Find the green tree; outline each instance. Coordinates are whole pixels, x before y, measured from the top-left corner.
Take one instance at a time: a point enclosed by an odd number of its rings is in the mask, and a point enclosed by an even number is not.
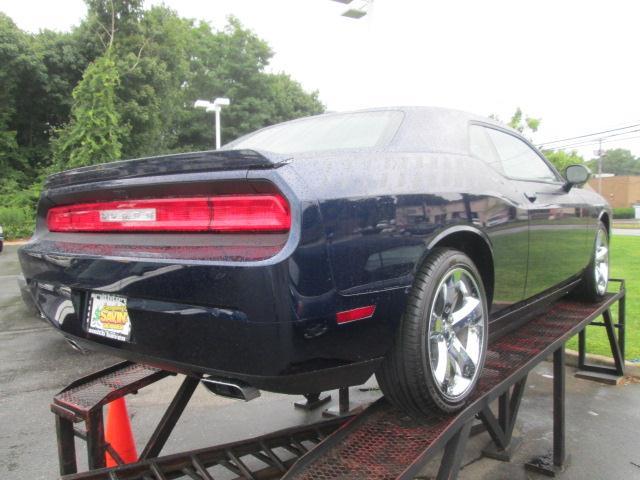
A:
[[[556,168],[562,174],[566,168],[571,165],[578,164],[584,164],[584,158],[575,151],[568,152],[561,150],[544,150],[543,152],[545,156]]]
[[[73,92],[74,103],[72,109],[70,123],[60,130],[59,135],[55,142],[54,151],[56,166],[61,169],[78,167],[112,161],[121,158],[121,139],[126,133],[126,129],[121,126],[120,119],[115,107],[115,90],[119,82],[118,70],[108,51],[104,56],[100,57],[87,68],[82,79]]]
[[[269,91],[269,103],[272,108],[269,117],[269,124],[277,123],[304,116],[320,114],[324,112],[324,107],[319,99],[319,91],[307,93],[300,84],[284,73],[268,75],[267,80]]]
[[[138,19],[137,32],[128,37],[120,36],[115,43],[121,77],[121,83],[117,90],[117,108],[121,115],[122,121],[130,126],[130,132],[123,140],[123,157],[137,157],[162,153],[178,149],[177,138],[183,110],[192,106],[186,104],[184,95],[185,85],[188,81],[189,61],[188,41],[191,25],[189,21],[182,19],[172,10],[165,7],[155,7],[144,12],[144,16]]]
[[[48,30],[42,31],[34,36],[34,49],[46,72],[46,89],[44,93],[43,102],[39,109],[42,113],[43,120],[48,127],[45,131],[47,142],[52,131],[68,123],[73,102],[72,91],[82,78],[84,72],[88,65],[103,53],[102,48],[89,49],[86,41],[77,29],[72,32],[56,32]]]
[[[38,109],[41,105],[38,97],[44,85],[44,70],[40,64],[32,48],[30,37],[19,30],[8,16],[0,13],[0,168],[2,172],[0,182],[11,179],[21,185],[26,177],[34,174],[28,150],[40,144],[37,133],[43,126],[39,120]]]
[[[211,148],[213,144],[211,115],[199,110],[195,110],[191,107],[196,99],[222,96],[231,98],[231,105],[224,110],[223,144],[259,128],[283,121],[324,112],[324,105],[319,101],[317,92],[308,93],[286,74],[271,74],[265,72],[273,53],[266,42],[247,29],[233,16],[224,30],[215,32],[206,22],[190,27],[188,46],[189,70],[186,78],[182,109],[179,121],[177,145],[187,145],[196,149]]]
[[[634,156],[629,150],[623,149],[611,149],[603,153],[602,160],[602,173],[611,173],[617,175],[640,175],[640,158]],[[594,172],[598,171],[598,159],[593,159],[586,163]]]
[[[129,158],[182,150],[212,148],[212,116],[192,106],[197,98],[231,97],[232,105],[224,110],[224,142],[264,126],[302,116],[321,113],[324,109],[317,92],[308,93],[285,73],[273,74],[265,72],[273,54],[268,44],[232,17],[223,30],[215,30],[208,24],[180,18],[175,11],[161,5],[144,10],[142,0],[87,0],[88,16],[70,32],[44,31],[34,35],[21,32],[7,16],[0,14],[0,117],[0,167],[24,190],[50,167],[55,155],[55,167],[59,168],[125,157]],[[94,113],[101,108],[110,113],[101,120]],[[108,151],[105,139],[115,139],[112,151]],[[102,58],[106,53],[113,65]]]
[[[508,126],[523,133],[527,130],[534,134],[537,131],[541,122],[541,118],[535,118],[524,115],[520,107],[518,107],[512,116],[512,117],[508,123]]]

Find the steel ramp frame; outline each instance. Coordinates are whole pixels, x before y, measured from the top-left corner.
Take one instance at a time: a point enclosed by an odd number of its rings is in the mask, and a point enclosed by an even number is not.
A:
[[[597,326],[605,328],[607,335],[615,366],[611,367],[587,363],[586,359],[586,350],[587,328],[583,329],[579,334],[578,363],[578,371],[576,374],[579,378],[590,379],[616,385],[625,373],[625,345],[626,323],[626,297],[622,296],[618,301],[618,314],[617,323],[614,322],[610,309],[605,310],[602,314],[603,320],[602,322],[591,321],[590,326]],[[610,279],[614,282],[619,282],[621,286],[621,290],[624,290],[624,280],[616,279]],[[616,337],[616,329],[618,333]]]
[[[104,372],[99,372],[72,384],[55,397],[52,409],[57,417],[61,473],[64,480],[103,479],[109,480],[189,478],[203,480],[216,478],[209,469],[217,465],[240,479],[386,479],[412,479],[438,453],[444,449],[437,480],[455,479],[460,468],[467,440],[471,434],[487,430],[495,446],[495,451],[508,459],[513,440],[513,431],[529,372],[552,353],[554,358],[553,452],[547,462],[551,475],[565,465],[564,412],[565,342],[601,315],[610,315],[610,307],[617,301],[624,312],[624,281],[618,281],[620,291],[608,294],[599,304],[588,304],[566,298],[558,301],[520,327],[504,335],[490,344],[484,369],[475,391],[466,407],[456,414],[434,413],[420,424],[396,409],[382,398],[358,414],[323,421],[313,425],[296,427],[229,444],[157,457],[199,381],[195,376],[186,378],[137,463],[102,469],[97,465],[109,446],[105,444],[101,431],[96,434],[90,429],[103,424],[88,422],[85,437],[94,439],[88,454],[96,456],[88,472],[75,473],[75,449],[68,450],[70,437],[84,435],[73,428],[73,423],[85,419],[89,412],[102,417],[101,407],[110,401],[167,376],[168,372],[157,370],[135,384],[109,391],[90,408],[84,407],[84,418],[59,398],[66,392],[82,390],[83,383],[100,382]],[[489,406],[496,401],[498,405],[496,416]],[[111,368],[135,366],[126,362]],[[471,426],[478,419],[482,425]]]
[[[444,449],[445,453],[440,464],[437,480],[457,478],[465,444],[477,415],[492,436],[508,449],[511,439],[511,433],[528,373],[548,356],[554,353],[554,431],[553,466],[560,469],[565,461],[564,424],[564,376],[565,364],[564,345],[567,340],[578,333],[596,318],[609,310],[612,304],[624,297],[624,282],[619,282],[619,292],[608,294],[599,304],[589,304],[566,298],[555,303],[520,327],[504,335],[490,345],[484,369],[473,395],[465,409],[451,416],[436,412],[420,426],[382,399],[369,407],[293,466],[283,478],[287,480],[328,480],[337,479],[370,480],[396,478],[406,480],[413,479],[431,459]],[[493,422],[490,406],[495,400],[499,400],[499,421]],[[508,406],[513,406],[513,414],[508,413]],[[511,386],[516,386],[513,394],[509,394]]]

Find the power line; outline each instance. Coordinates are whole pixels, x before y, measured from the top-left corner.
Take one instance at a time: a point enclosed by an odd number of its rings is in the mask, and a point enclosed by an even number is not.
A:
[[[618,131],[636,127],[640,127],[640,124],[629,125],[624,127],[620,127],[612,129],[583,135],[561,139],[546,142],[542,142],[538,145],[541,147],[544,145],[548,145],[553,143],[557,143],[589,137]]]
[[[556,147],[549,147],[548,150],[560,150],[568,148],[593,145],[600,143],[603,143],[618,142],[636,139],[640,139],[640,135],[635,136],[622,138],[617,138],[603,137],[602,141],[600,142],[600,139],[595,139],[591,141],[573,144],[564,145]],[[640,130],[634,130],[626,133],[631,133],[640,131]]]
[[[616,137],[629,134],[634,133],[640,132],[640,129],[636,129],[614,134],[579,142],[575,142],[563,145],[557,146],[548,147],[548,148],[556,150],[572,147],[576,147],[589,145],[598,143],[602,140],[613,141],[623,141],[627,138],[622,138],[610,140],[612,137]]]

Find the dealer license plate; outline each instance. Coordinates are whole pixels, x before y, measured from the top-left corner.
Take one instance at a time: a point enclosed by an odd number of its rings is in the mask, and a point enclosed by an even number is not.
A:
[[[131,323],[127,308],[127,298],[110,294],[98,293],[92,293],[90,297],[87,324],[87,330],[89,333],[120,341],[129,341],[131,332]]]

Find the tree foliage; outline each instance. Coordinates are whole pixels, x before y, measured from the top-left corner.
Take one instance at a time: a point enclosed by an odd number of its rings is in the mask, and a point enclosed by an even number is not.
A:
[[[602,172],[618,175],[640,175],[640,158],[634,156],[629,150],[623,149],[610,149],[603,153],[602,160]],[[598,159],[592,159],[587,163],[593,172],[598,172]]]
[[[533,133],[537,131],[541,122],[541,118],[535,118],[527,116],[524,116],[522,111],[519,106],[514,113],[508,124],[512,128],[519,131],[519,132],[523,133],[527,130]]]
[[[545,156],[556,168],[562,174],[566,168],[571,165],[578,164],[584,164],[584,158],[575,151],[568,152],[561,150],[544,150],[543,152]]]
[[[34,109],[29,103],[34,92],[40,89],[42,70],[33,51],[29,37],[18,29],[8,16],[0,13],[0,83],[0,169],[2,173],[0,190],[6,189],[6,182],[21,184],[30,173],[29,156],[30,150],[34,145],[32,122],[33,122]],[[20,148],[20,139],[25,147]]]
[[[71,113],[71,122],[59,131],[59,136],[54,143],[54,154],[56,166],[60,169],[91,165],[120,159],[122,148],[121,138],[126,135],[127,129],[121,126],[120,117],[115,107],[116,101],[115,91],[119,83],[119,73],[108,51],[104,56],[97,59],[88,66],[82,79],[72,94],[74,101]]]

